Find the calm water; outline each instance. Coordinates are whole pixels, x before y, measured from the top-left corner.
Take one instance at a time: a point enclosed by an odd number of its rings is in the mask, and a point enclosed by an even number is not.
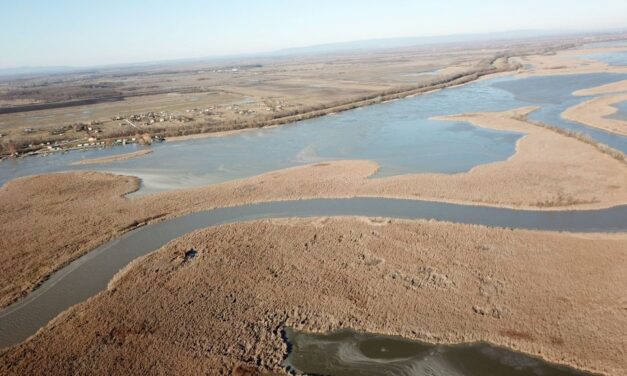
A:
[[[562,128],[585,134],[598,141],[627,154],[627,137],[614,134],[565,120],[561,117],[561,113],[568,108],[589,99],[589,97],[574,97],[572,92],[582,89],[601,85],[622,80],[627,78],[625,74],[595,73],[591,74],[533,77],[522,79],[512,79],[495,82],[494,86],[507,91],[521,101],[542,107],[528,116],[532,120],[544,122]]]
[[[590,43],[583,45],[582,48],[599,48],[614,47],[618,47],[627,46],[627,40],[619,40],[615,41],[603,42]]]
[[[546,376],[588,375],[588,373],[557,365],[517,352],[483,343],[455,345],[436,345],[390,336],[362,333],[351,330],[342,330],[326,334],[317,334],[302,332],[287,328],[284,333],[289,350],[284,366],[302,373],[324,375],[367,376],[389,375],[402,376]]]
[[[228,137],[165,143],[153,146],[154,153],[137,159],[100,165],[69,166],[71,162],[83,159],[134,151],[138,146],[121,147],[98,151],[72,152],[60,155],[9,160],[0,163],[0,184],[15,177],[62,170],[98,170],[138,176],[143,180],[142,193],[210,184],[251,176],[278,169],[327,160],[354,159],[374,160],[382,167],[375,177],[424,172],[456,173],[466,171],[477,165],[506,159],[514,153],[516,141],[521,134],[482,129],[463,122],[445,122],[429,120],[433,116],[466,112],[499,111],[530,105],[543,106],[532,118],[586,133],[604,143],[627,153],[627,138],[613,135],[564,121],[559,115],[565,108],[586,99],[571,96],[572,91],[627,78],[625,74],[589,74],[568,76],[523,78],[502,78],[485,81],[415,97],[367,107],[271,129],[259,129]]]
[[[132,151],[132,147],[123,151],[119,148],[99,152],[71,153],[57,156],[30,158],[5,162],[0,165],[0,182],[5,182],[14,177],[52,171],[94,169],[138,176],[143,179],[146,192],[216,183],[254,175],[278,169],[327,160],[352,159],[373,160],[382,166],[377,176],[387,176],[415,172],[435,172],[452,173],[466,171],[477,165],[505,159],[514,153],[516,140],[522,135],[478,128],[463,122],[441,122],[429,120],[431,116],[483,109],[507,109],[511,102],[484,83],[470,88],[460,88],[354,110],[271,129],[259,129],[228,137],[167,143],[154,146],[153,154],[137,159],[102,165],[68,166],[74,161],[95,156]]]
[[[625,102],[621,102],[614,105],[612,105],[618,109],[618,110],[619,111],[614,114],[610,115],[609,118],[627,121],[627,101],[623,101]]]
[[[196,213],[146,226],[130,232],[120,238],[105,244],[70,264],[51,276],[42,286],[21,300],[0,312],[0,348],[23,341],[61,312],[105,289],[112,276],[134,259],[162,247],[168,242],[196,229],[233,222],[267,218],[326,216],[378,216],[410,219],[425,218],[462,223],[481,224],[489,226],[583,232],[592,231],[627,231],[627,205],[602,210],[580,211],[531,211],[475,206],[469,206],[413,200],[370,198],[355,198],[350,199],[326,199],[273,202],[218,209]]]
[[[613,66],[627,66],[627,51],[622,51],[618,52],[602,53],[598,53],[583,55],[584,58],[592,59],[601,61]]]
[[[611,74],[590,74],[572,76],[493,79],[416,97],[359,109],[271,129],[260,129],[228,137],[167,143],[152,146],[154,153],[137,159],[101,165],[69,166],[73,161],[136,151],[139,145],[5,161],[0,164],[0,185],[15,177],[55,171],[76,170],[99,170],[139,176],[143,182],[142,193],[216,183],[250,176],[282,168],[328,160],[351,159],[373,160],[382,166],[376,177],[423,172],[455,173],[468,170],[477,165],[505,159],[513,154],[519,134],[481,129],[464,122],[441,122],[428,119],[433,116],[467,112],[500,111],[531,105],[543,107],[530,118],[584,133],[623,152],[627,152],[627,137],[621,137],[565,121],[559,116],[563,110],[586,99],[571,96],[572,91],[625,79],[627,75]],[[100,247],[63,268],[27,297],[0,312],[0,348],[23,341],[61,312],[105,289],[113,275],[135,258],[146,254],[191,231],[209,226],[245,220],[297,216],[359,215],[404,218],[425,218],[493,226],[550,230],[585,231],[627,231],[627,206],[593,211],[558,212],[525,211],[418,201],[366,198],[335,200],[314,200],[275,202],[202,212],[140,228]],[[292,337],[295,349],[287,360],[293,367],[317,373],[354,374],[379,374],[391,369],[394,375],[411,370],[421,370],[430,375],[478,374],[531,375],[576,375],[575,371],[561,368],[509,351],[485,345],[450,346],[431,346],[394,338],[347,332],[313,340],[307,335]]]

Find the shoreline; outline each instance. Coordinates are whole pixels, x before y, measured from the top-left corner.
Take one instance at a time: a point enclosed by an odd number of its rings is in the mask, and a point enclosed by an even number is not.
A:
[[[112,162],[122,161],[137,158],[151,153],[154,151],[151,149],[144,149],[138,151],[121,154],[109,156],[95,158],[89,159],[85,159],[70,163],[70,165],[83,165],[100,164],[104,164]]]
[[[508,219],[509,215],[519,216],[513,212],[507,213],[494,209],[483,208],[476,212],[472,208],[464,207],[457,208],[446,205],[434,205],[427,202],[413,202],[395,199],[370,199],[358,198],[334,200],[318,199],[315,206],[301,200],[289,201],[287,206],[277,202],[264,203],[247,207],[218,208],[207,212],[200,212],[155,224],[159,228],[168,228],[174,223],[178,235],[157,234],[154,227],[142,229],[143,223],[136,224],[132,230],[77,259],[70,266],[52,274],[48,280],[21,301],[0,312],[4,320],[0,324],[0,331],[8,337],[0,338],[0,348],[17,344],[36,332],[46,322],[29,322],[32,317],[29,312],[44,315],[47,321],[74,305],[80,303],[103,290],[119,269],[132,262],[134,258],[147,254],[180,237],[206,228],[265,219],[270,220],[277,218],[311,218],[322,215],[329,218],[353,217],[392,218],[403,220],[423,220],[433,222],[453,224],[466,221],[467,216],[473,213],[479,216],[464,225],[496,229],[525,230],[540,234],[560,233],[585,239],[627,239],[627,226],[616,227],[606,220],[611,213],[592,213],[594,218],[598,218],[609,227],[581,226],[581,219],[591,214],[574,214],[580,218],[570,218],[567,211],[555,215],[538,211],[524,215],[535,217],[535,221]],[[102,266],[94,276],[96,285],[90,287],[90,281],[84,280],[86,273],[95,273],[94,264],[89,262],[95,257],[101,257],[98,262]],[[58,295],[62,305],[47,303],[52,310],[49,314],[43,313],[40,302],[50,302],[46,297]],[[77,285],[82,292],[81,297],[67,300],[63,297],[71,286]],[[145,247],[136,243],[137,239],[146,239],[146,235],[155,235],[157,239]],[[110,268],[106,265],[120,259],[126,260],[117,268]],[[627,218],[627,204],[617,213],[620,217]],[[502,216],[503,222],[490,221],[491,215]],[[129,247],[137,247],[133,251],[134,256],[127,258]],[[422,210],[435,211],[433,215],[420,215]],[[406,209],[413,206],[416,211],[411,214]],[[19,323],[17,332],[14,331],[16,319]],[[561,225],[554,223],[562,219],[566,221]],[[367,210],[357,209],[362,203]],[[462,211],[456,214],[448,210]],[[380,205],[389,206],[392,210]],[[345,208],[338,211],[339,206]],[[81,266],[85,261],[87,265]]]
[[[575,183],[579,195],[589,188],[598,193],[600,188],[593,178],[582,182],[580,176],[590,169],[618,183],[624,183],[624,162],[617,171],[618,162],[581,141],[525,121],[524,117],[533,107],[503,112],[454,115],[437,119],[467,121],[481,127],[517,131],[525,134],[516,142],[516,152],[506,160],[478,166],[467,172],[448,176],[441,174],[415,174],[376,179],[368,179],[379,167],[371,161],[344,161],[324,162],[274,171],[249,178],[204,187],[159,193],[131,199],[123,196],[139,188],[139,180],[133,177],[91,172],[77,172],[50,174],[13,179],[0,189],[0,203],[8,190],[30,197],[24,201],[11,196],[16,202],[1,206],[6,210],[0,216],[10,218],[14,229],[2,228],[1,249],[18,249],[26,243],[30,248],[22,251],[29,255],[19,260],[31,260],[34,253],[41,259],[33,265],[2,263],[7,269],[0,273],[13,282],[5,285],[0,300],[2,306],[7,305],[7,288],[14,288],[12,296],[18,299],[22,292],[37,289],[28,275],[20,277],[13,274],[20,270],[29,271],[56,270],[99,245],[146,224],[209,208],[242,205],[256,202],[328,197],[390,197],[454,203],[450,198],[419,196],[414,192],[422,183],[427,187],[439,184],[450,195],[461,189],[467,195],[469,189],[463,185],[466,180],[482,192],[473,189],[494,201],[496,191],[503,196],[507,181],[514,188],[526,173],[537,178],[530,181],[554,192],[560,192],[571,183]],[[510,338],[497,331],[500,339],[465,333],[462,337],[451,337],[451,332],[433,333],[430,325],[423,325],[430,331],[412,333],[388,327],[350,326],[355,329],[373,331],[383,334],[394,334],[435,343],[454,343],[455,338],[483,340],[536,355],[537,347],[532,346],[523,338]],[[45,351],[39,344],[49,331],[76,321],[66,319],[97,301],[113,296],[123,282],[136,273],[146,260],[142,258],[117,275],[111,285],[112,289],[67,310],[29,340],[3,353],[2,357],[32,345],[39,351]],[[433,221],[415,221],[439,228],[469,228],[469,234],[494,231],[510,234],[532,233],[536,237],[561,237],[573,239],[573,246],[583,241],[625,241],[625,234],[586,234],[504,229]],[[602,202],[576,202],[578,196],[573,196],[575,201],[565,206],[530,207],[535,210],[567,210],[574,205],[574,210],[600,206]],[[596,371],[600,369],[584,367],[577,356],[568,361],[543,353],[544,359]],[[220,231],[223,226],[198,231],[176,239],[172,244],[203,233]],[[291,326],[316,330],[315,326],[302,325],[301,313],[297,312]],[[23,211],[22,202],[50,217],[50,222],[38,214]],[[627,201],[604,193],[605,204],[618,199],[613,206]],[[86,225],[78,229],[71,225],[79,213]],[[340,322],[321,319],[315,322],[337,328]],[[228,225],[235,229],[251,227],[249,222]],[[492,313],[491,308],[478,305],[475,311]],[[561,156],[558,152],[565,148],[576,156]],[[279,219],[289,224],[310,219]],[[561,184],[551,189],[550,175]],[[96,203],[89,198],[94,194],[103,198]],[[572,176],[572,170],[558,165],[578,167]],[[164,251],[157,251],[145,257],[154,257]],[[274,359],[279,353],[274,351],[267,359]],[[77,189],[76,184],[86,180],[86,184]],[[496,199],[496,206],[507,207]],[[391,219],[396,224],[407,220]],[[24,225],[32,229],[24,234]],[[474,200],[473,205],[487,205]],[[382,223],[375,218],[377,229]],[[58,233],[59,239],[48,237]],[[524,210],[520,204],[513,209]],[[42,201],[33,202],[33,196]]]
[[[627,92],[620,94],[595,97],[579,104],[568,108],[561,113],[561,117],[566,120],[573,121],[582,125],[598,129],[618,135],[627,136],[627,122],[622,120],[609,118],[608,117],[618,112],[618,109],[612,105],[627,101]]]
[[[522,60],[533,59],[531,68],[517,68],[509,63],[497,67],[495,63],[503,57],[495,57],[491,63],[490,68],[478,68],[474,70],[457,72],[450,78],[445,77],[431,84],[424,84],[414,88],[405,89],[401,88],[387,90],[396,91],[390,94],[381,93],[372,95],[373,98],[359,99],[319,110],[312,110],[299,114],[286,116],[262,122],[253,126],[245,125],[239,129],[220,130],[174,136],[169,136],[161,132],[153,134],[167,141],[176,142],[234,135],[242,132],[265,128],[272,128],[301,121],[382,103],[388,103],[399,99],[410,98],[448,88],[459,87],[473,82],[508,76],[528,77],[533,76],[579,74],[602,72],[627,73],[627,67],[613,66],[596,60],[584,59],[577,56],[593,52],[618,51],[626,51],[627,47],[610,47],[599,49],[556,49],[553,55],[541,54],[531,55],[525,54],[513,56]],[[541,67],[562,54],[571,57],[567,67],[547,68]],[[29,156],[34,152],[28,151],[18,157]],[[0,160],[10,157],[2,154]],[[69,149],[62,149],[57,152],[67,151]],[[588,61],[593,61],[592,68]],[[105,139],[106,142],[114,139]]]
[[[485,77],[496,76],[505,72],[515,72],[510,66],[503,66],[497,67],[493,64],[486,67],[477,67],[472,70],[466,70],[440,78],[432,83],[426,83],[411,87],[403,87],[393,88],[380,93],[372,94],[365,98],[350,99],[343,103],[320,109],[308,110],[304,112],[263,121],[243,124],[239,128],[201,132],[197,132],[193,129],[178,129],[148,133],[150,137],[155,139],[174,142],[217,137],[222,137],[262,128],[266,129],[295,123],[306,120],[364,107],[432,92],[451,87],[458,87],[481,79]],[[84,149],[71,147],[54,150],[46,150],[44,154],[40,149],[20,149],[14,154],[0,154],[0,161],[11,158],[23,158],[38,155],[51,155],[64,152]],[[131,135],[100,139],[103,144],[113,146],[113,141],[120,138],[125,139]],[[170,136],[171,131],[175,131],[178,135]],[[180,132],[191,132],[185,135]],[[499,59],[495,58],[493,62]]]
[[[168,130],[148,133],[152,136],[171,141],[180,141],[225,136],[238,133],[244,130],[273,127],[327,115],[352,109],[414,96],[445,88],[461,86],[470,82],[479,81],[495,77],[514,75],[521,77],[544,75],[582,74],[582,73],[605,72],[627,73],[627,67],[613,66],[596,60],[584,59],[577,56],[592,53],[598,53],[627,50],[627,47],[581,48],[582,44],[573,46],[553,46],[547,51],[530,50],[522,51],[517,55],[494,55],[487,65],[479,65],[469,70],[463,70],[453,69],[450,74],[441,77],[433,83],[424,83],[414,87],[402,87],[392,88],[382,92],[370,95],[366,98],[350,99],[344,103],[320,109],[304,109],[304,112],[268,120],[254,121],[254,124],[242,123],[239,129],[228,129],[203,132],[198,132],[194,129],[180,129]],[[16,157],[22,157],[37,154],[39,150],[23,149]],[[554,60],[562,61],[565,56],[566,64],[554,66]],[[105,138],[100,141],[110,142],[122,136],[117,136],[112,138]],[[532,67],[520,67],[521,62],[528,62]],[[10,155],[2,154],[0,160],[11,157]],[[63,147],[59,152],[70,150]],[[179,135],[170,135],[173,131]]]
[[[481,77],[513,69],[510,65],[495,66],[495,62],[499,60],[500,56],[496,56],[486,65],[479,65],[471,69],[439,78],[431,83],[424,83],[417,85],[392,88],[385,91],[369,95],[365,97],[354,99],[348,99],[340,104],[328,105],[318,109],[300,109],[297,113],[267,120],[254,120],[242,123],[230,129],[202,132],[197,124],[192,128],[182,128],[145,133],[152,138],[157,137],[174,141],[192,139],[198,134],[198,138],[202,138],[206,135],[225,132],[236,132],[241,130],[263,128],[287,124],[348,110],[367,106],[389,100],[393,100],[466,83],[471,82]],[[33,149],[29,147],[17,150],[17,157],[24,155],[29,156],[41,149]],[[130,135],[119,136],[98,140],[102,142],[109,143],[116,139],[130,137]],[[5,153],[0,158],[7,158],[11,156]],[[60,153],[66,149],[58,150]]]
[[[586,55],[610,52],[618,52],[627,51],[627,46],[622,47],[590,48],[577,47],[569,49],[559,50],[553,54],[535,55],[529,55],[521,58],[522,62],[530,65],[530,68],[525,68],[517,74],[523,77],[553,75],[564,75],[594,73],[627,73],[627,66],[619,66],[611,65],[602,61],[582,56]]]
[[[560,116],[565,119],[576,122],[583,125],[623,136],[627,136],[627,122],[622,120],[609,118],[607,117],[618,112],[618,110],[614,105],[627,100],[627,80],[624,80],[576,91],[571,94],[580,97],[593,97],[577,105],[567,108]]]
[[[141,194],[142,180],[137,176],[87,170],[94,167],[14,178],[0,186],[0,305],[2,341],[8,347],[0,348],[0,374],[192,374],[257,375],[294,373],[283,365],[289,346],[282,330],[287,327],[319,334],[345,328],[437,344],[486,343],[579,370],[611,376],[627,374],[625,354],[627,242],[627,159],[624,154],[579,134],[527,118],[537,105],[496,112],[461,113],[429,118],[464,133],[470,126],[509,133],[486,137],[512,153],[506,159],[480,164],[459,173],[412,173],[378,178],[379,164],[370,160],[323,160],[205,186],[188,187],[203,180],[192,174],[174,174],[187,188]],[[234,129],[188,134],[192,124],[174,130],[182,135],[158,139],[169,143],[232,136],[388,102],[501,76],[517,77],[627,71],[580,55],[619,48],[584,49],[574,43],[575,49],[546,48],[554,55],[504,54],[446,77],[456,77],[427,87],[399,87],[374,97],[348,97],[332,107],[304,107],[259,125],[253,122],[225,123],[210,129]],[[627,136],[627,121],[608,119],[614,104],[627,100],[626,80],[571,93],[596,96],[563,111],[562,118]],[[295,203],[201,213],[208,210],[274,202],[359,197],[422,201],[430,204],[374,201]],[[153,152],[153,148],[79,161],[70,165],[91,165],[136,159]],[[144,182],[159,182],[165,176],[148,166]],[[439,206],[431,203],[510,209],[515,212]],[[26,173],[39,169],[39,163],[15,164]],[[432,152],[445,154],[459,146],[451,142]],[[40,328],[21,343],[7,344],[3,339],[20,340]],[[424,219],[396,218],[391,216],[428,216]],[[472,73],[469,69],[483,69],[494,73]],[[176,149],[168,157],[181,158]],[[432,154],[423,153],[427,164]],[[296,79],[290,85],[305,85]],[[250,167],[237,173],[252,173]]]
[[[477,166],[467,172],[452,175],[428,173],[369,179],[379,169],[376,163],[369,161],[339,161],[319,163],[283,169],[248,178],[208,186],[150,194],[135,198],[127,198],[126,194],[137,190],[141,183],[134,177],[92,172],[70,172],[18,178],[8,182],[0,190],[0,219],[7,224],[0,229],[0,249],[20,249],[28,263],[17,263],[14,254],[0,253],[0,264],[5,264],[4,287],[0,292],[0,306],[5,306],[19,299],[24,292],[32,291],[49,275],[63,266],[100,245],[141,225],[209,209],[270,201],[324,198],[373,197],[410,199],[480,206],[503,207],[518,210],[588,210],[606,208],[627,203],[627,165],[581,141],[519,119],[533,107],[500,113],[458,115],[446,119],[469,121],[479,126],[525,133],[517,142],[516,151],[508,160]],[[76,216],[83,218],[84,227],[75,228]],[[94,195],[102,198],[96,203],[92,201]]]
[[[362,331],[399,336],[434,343],[453,343],[483,341],[584,370],[619,375],[624,369],[620,350],[620,307],[614,304],[625,289],[620,271],[624,261],[625,234],[589,239],[570,234],[503,229],[432,221],[355,217],[321,217],[249,221],[203,229],[186,235],[133,262],[117,274],[104,292],[63,312],[26,342],[6,350],[1,357],[18,373],[33,367],[59,367],[47,359],[89,359],[97,355],[99,368],[111,370],[118,353],[128,354],[139,370],[160,354],[175,354],[165,358],[172,367],[221,368],[227,372],[239,367],[286,373],[280,364],[286,349],[279,332],[284,325],[317,333],[347,327]],[[171,342],[158,339],[174,330],[182,335],[180,344],[190,349],[192,358],[180,358]],[[103,337],[95,333],[103,333],[118,344],[105,353],[98,350]],[[195,356],[194,343],[204,339],[214,345],[203,351],[206,356]],[[184,261],[183,252],[193,247],[199,254],[189,262]],[[234,351],[222,352],[237,343],[249,344]],[[237,334],[226,337],[219,335],[228,327]],[[538,280],[551,289],[534,289]],[[428,312],[415,312],[416,307],[429,306]],[[263,239],[254,247],[250,247],[252,239]],[[601,275],[590,272],[599,268],[606,271]],[[66,346],[71,335],[76,346]]]
[[[433,92],[447,88],[459,87],[486,77],[489,77],[513,70],[510,66],[500,67],[495,67],[493,61],[489,68],[478,68],[475,70],[459,72],[451,77],[442,77],[440,81],[429,84],[420,85],[416,87],[393,89],[391,94],[381,93],[372,95],[368,98],[351,101],[319,110],[314,110],[295,115],[291,115],[263,122],[254,126],[245,126],[240,129],[235,129],[175,136],[163,136],[166,141],[181,141],[206,138],[227,136],[257,129],[267,129],[325,116],[378,104],[389,103],[400,99],[409,98]]]

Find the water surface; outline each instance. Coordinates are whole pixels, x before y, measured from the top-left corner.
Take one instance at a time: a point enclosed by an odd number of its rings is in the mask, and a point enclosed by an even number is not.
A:
[[[458,88],[411,98],[366,107],[274,128],[256,129],[230,136],[165,143],[153,146],[154,152],[140,158],[99,165],[69,166],[71,162],[96,155],[118,153],[112,151],[77,153],[41,158],[30,158],[0,164],[0,184],[14,177],[46,172],[69,170],[98,170],[138,176],[143,180],[145,193],[169,189],[212,184],[255,175],[279,169],[323,161],[355,159],[371,160],[381,165],[377,177],[424,172],[454,173],[467,171],[477,165],[506,159],[515,152],[515,143],[522,134],[478,128],[463,122],[442,122],[428,119],[433,116],[475,109],[507,109],[497,93],[490,93],[489,87],[480,85],[472,88]],[[476,96],[483,91],[483,98]]]
[[[585,44],[581,47],[585,49],[592,48],[599,48],[616,47],[620,47],[627,46],[627,40],[615,40],[617,41],[596,42]]]
[[[627,205],[599,210],[575,211],[534,211],[475,206],[469,206],[425,201],[375,198],[355,198],[350,199],[325,199],[270,202],[204,211],[157,223],[134,230],[117,239],[103,245],[68,265],[53,275],[36,290],[23,299],[0,312],[0,347],[8,346],[23,341],[61,312],[105,289],[111,278],[131,261],[163,246],[168,242],[194,230],[227,223],[264,218],[328,216],[376,216],[411,219],[421,218],[500,227],[586,232],[591,231],[627,231]]]
[[[287,328],[284,333],[288,348],[288,355],[284,363],[288,369],[308,374],[325,375],[366,376],[390,375],[399,376],[560,376],[590,375],[575,369],[554,364],[518,352],[484,343],[453,345],[434,345],[393,336],[388,336],[358,332],[346,329],[326,334],[308,333]]]
[[[582,55],[582,57],[595,60],[601,61],[606,63],[612,66],[627,66],[627,51],[616,51],[618,52],[598,53],[590,54],[586,55]]]
[[[355,159],[372,160],[380,165],[380,170],[374,178],[404,174],[429,172],[450,173],[464,172],[477,165],[508,159],[515,151],[515,143],[522,134],[478,128],[462,121],[446,122],[429,120],[434,116],[471,112],[502,111],[524,106],[537,105],[543,107],[531,118],[584,133],[623,152],[627,152],[627,137],[622,137],[562,120],[560,115],[563,110],[588,98],[571,96],[573,91],[627,78],[626,74],[588,74],[582,75],[517,78],[509,77],[475,82],[467,85],[391,102],[379,104],[274,128],[257,129],[231,136],[165,143],[153,146],[153,153],[139,158],[105,164],[73,166],[69,163],[79,160],[134,151],[139,146],[129,146],[98,151],[72,152],[60,155],[9,160],[0,163],[0,184],[15,177],[48,172],[71,170],[97,170],[137,176],[143,180],[142,193],[210,184],[248,177],[279,169],[322,161]]]
[[[609,116],[609,118],[620,120],[627,121],[627,101],[622,102],[611,105],[619,110],[615,113]]]
[[[530,77],[522,79],[506,79],[495,81],[494,86],[511,93],[519,100],[532,105],[541,106],[538,110],[530,114],[529,119],[542,122],[568,130],[584,134],[595,140],[627,154],[627,137],[583,125],[563,119],[560,114],[570,107],[591,99],[586,96],[579,97],[571,95],[575,91],[627,79],[627,74],[601,73],[592,73],[590,74],[564,75]]]

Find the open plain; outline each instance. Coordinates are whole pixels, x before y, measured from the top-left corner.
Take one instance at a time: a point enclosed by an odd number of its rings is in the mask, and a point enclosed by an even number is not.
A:
[[[523,63],[533,67],[533,72],[555,71],[553,66],[546,68],[546,61],[557,51],[583,43],[580,37],[531,40],[443,45],[365,52],[334,53],[329,55],[283,56],[177,64],[128,69],[112,68],[47,77],[25,76],[14,79],[0,79],[0,156],[36,152],[46,152],[114,144],[119,140],[138,143],[143,137],[149,143],[163,138],[267,126],[287,123],[468,82],[488,74],[525,69]],[[589,65],[576,57],[570,53],[569,69]],[[607,68],[607,64],[598,63],[597,72]]]

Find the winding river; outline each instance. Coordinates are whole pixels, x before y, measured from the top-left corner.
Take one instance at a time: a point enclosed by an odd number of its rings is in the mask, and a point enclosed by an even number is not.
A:
[[[0,311],[0,347],[10,346],[25,340],[61,312],[105,289],[111,278],[131,261],[161,247],[170,241],[197,229],[229,223],[266,218],[327,216],[352,216],[387,217],[409,219],[429,219],[490,226],[561,231],[591,232],[604,231],[610,232],[627,230],[627,205],[600,210],[580,211],[533,211],[441,203],[425,201],[375,198],[353,198],[349,199],[326,199],[281,201],[231,207],[199,212],[141,227],[97,248],[93,251],[76,260],[54,274],[36,290],[20,301]]]
[[[253,130],[232,136],[154,145],[152,154],[136,159],[100,165],[73,166],[69,163],[85,159],[134,151],[138,146],[67,153],[0,163],[0,185],[18,176],[69,170],[98,170],[138,176],[143,180],[142,194],[171,189],[210,184],[247,177],[282,168],[326,160],[353,159],[373,160],[381,166],[376,177],[425,172],[455,173],[469,170],[474,166],[506,159],[514,153],[516,141],[522,134],[481,129],[464,122],[444,122],[429,120],[434,116],[466,112],[497,111],[538,104],[540,109],[531,115],[532,119],[584,133],[616,149],[627,152],[627,138],[565,121],[559,116],[564,109],[588,99],[571,96],[572,91],[625,79],[627,74],[597,74],[520,78],[508,77],[482,81],[420,96],[349,111],[276,128]],[[168,242],[196,229],[236,222],[267,218],[329,216],[360,216],[439,220],[498,227],[583,232],[606,232],[627,231],[627,206],[587,211],[531,211],[408,200],[373,198],[353,198],[271,202],[203,211],[145,226],[101,246],[58,271],[27,297],[0,311],[0,347],[7,347],[25,340],[63,311],[105,289],[113,276],[133,260],[160,248]],[[451,349],[432,346],[415,354],[422,360],[427,353],[436,360]],[[501,355],[492,357],[500,362],[515,352],[499,349]],[[471,349],[477,353],[495,351],[492,346]],[[350,333],[348,342],[362,338],[360,334]],[[524,363],[528,357],[518,354],[519,360]],[[541,369],[554,369],[543,364]],[[291,366],[299,368],[293,360]]]

